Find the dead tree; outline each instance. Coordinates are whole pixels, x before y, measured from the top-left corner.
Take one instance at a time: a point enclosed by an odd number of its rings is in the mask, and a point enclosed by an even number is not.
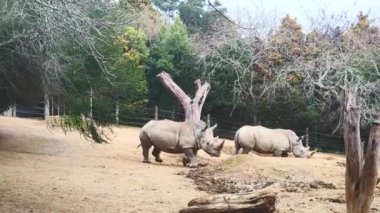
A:
[[[369,213],[371,204],[373,200],[378,177],[378,169],[380,146],[380,116],[376,120],[372,122],[372,126],[370,130],[370,137],[365,151],[360,142],[360,109],[357,105],[357,95],[355,90],[342,90],[342,111],[341,126],[345,144],[346,156],[345,192],[346,198],[347,213]]]
[[[201,83],[201,80],[197,79],[194,83],[195,83],[196,91],[194,98],[192,99],[172,80],[169,74],[165,72],[161,72],[157,76],[161,82],[179,102],[182,106],[185,112],[185,121],[200,121],[201,116],[202,108],[207,96],[210,89],[210,84],[207,82]]]

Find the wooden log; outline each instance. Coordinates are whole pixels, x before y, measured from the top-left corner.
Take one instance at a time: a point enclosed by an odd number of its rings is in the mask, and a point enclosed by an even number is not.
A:
[[[270,190],[262,189],[264,190],[259,190],[255,192],[249,193],[226,194],[222,194],[205,197],[196,198],[190,201],[188,205],[190,206],[201,205],[215,204],[219,203],[240,204],[252,204],[256,203],[262,199],[264,199],[264,200],[268,198],[275,197],[277,193],[274,192]]]
[[[222,203],[205,205],[188,207],[179,211],[179,213],[270,213],[275,212],[275,209],[274,205],[264,203],[260,202],[261,203],[253,204],[232,204]]]
[[[189,207],[181,210],[180,213],[205,212],[215,213],[228,212],[254,212],[269,213],[275,211],[275,206],[277,191],[275,186],[249,193],[227,194],[214,195],[212,196],[196,198],[190,201],[188,205]]]

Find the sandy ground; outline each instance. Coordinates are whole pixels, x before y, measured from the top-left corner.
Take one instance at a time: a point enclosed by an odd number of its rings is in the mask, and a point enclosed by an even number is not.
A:
[[[182,155],[163,154],[164,164],[142,164],[141,148],[136,148],[139,143],[138,136],[138,128],[126,127],[115,127],[109,144],[95,145],[88,141],[76,133],[66,135],[59,130],[50,131],[44,121],[27,119],[0,117],[0,212],[175,212],[187,206],[188,201],[195,197],[209,194],[200,190],[201,186],[185,176],[191,171],[200,171],[184,168],[181,163]],[[227,140],[224,152],[220,158],[211,158],[201,152],[199,161],[210,165],[202,168],[210,178],[234,180],[247,183],[251,181],[278,181],[286,185],[277,202],[278,212],[344,212],[345,204],[340,202],[344,197],[344,160],[343,156],[323,154],[317,154],[308,160],[303,159],[263,157],[252,154],[245,156],[231,157],[232,147],[232,142]],[[307,182],[322,181],[327,184],[333,184],[333,189],[310,185],[305,186],[299,183]],[[374,212],[380,212],[380,195],[378,187],[374,202]]]

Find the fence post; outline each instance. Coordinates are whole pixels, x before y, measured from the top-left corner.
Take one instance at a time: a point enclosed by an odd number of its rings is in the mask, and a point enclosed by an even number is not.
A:
[[[305,133],[306,131],[305,136],[306,139],[305,140],[306,145],[305,143],[306,147],[309,146],[309,129],[307,126]]]
[[[210,120],[210,114],[207,114],[207,126],[209,129],[211,125]]]
[[[51,115],[54,116],[54,97],[52,97],[51,100]]]
[[[13,105],[12,113],[12,117],[16,117],[17,113],[17,110],[15,102]]]
[[[158,106],[155,106],[155,110],[154,119],[157,120],[158,120]]]
[[[93,90],[91,86],[90,93],[90,111],[89,116],[92,120],[93,116]]]
[[[44,107],[45,113],[44,111],[45,120],[49,117],[50,113],[50,107],[49,98],[47,94],[45,94]]]
[[[117,100],[115,108],[115,115],[116,125],[119,125],[119,103]]]

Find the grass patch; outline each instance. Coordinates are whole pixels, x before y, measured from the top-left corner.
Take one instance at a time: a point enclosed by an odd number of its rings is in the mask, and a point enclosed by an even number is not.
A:
[[[220,163],[217,167],[218,170],[220,170],[224,171],[229,169],[235,166],[241,162],[242,160],[241,156],[237,155],[235,156],[233,156],[227,159]]]

